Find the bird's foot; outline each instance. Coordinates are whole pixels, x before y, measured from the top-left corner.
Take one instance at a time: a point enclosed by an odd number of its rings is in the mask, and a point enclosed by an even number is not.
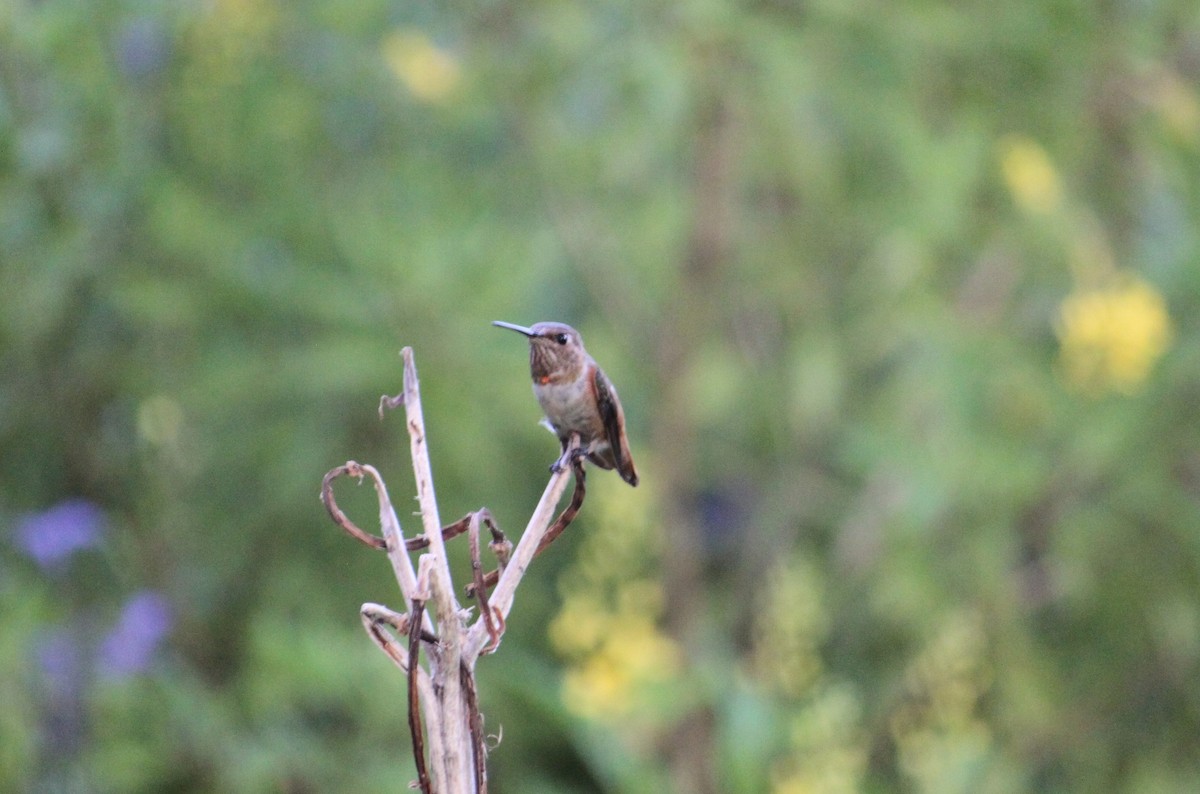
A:
[[[557,474],[566,469],[574,467],[577,463],[587,455],[589,451],[587,447],[582,446],[578,446],[563,452],[563,454],[549,466],[550,473]]]

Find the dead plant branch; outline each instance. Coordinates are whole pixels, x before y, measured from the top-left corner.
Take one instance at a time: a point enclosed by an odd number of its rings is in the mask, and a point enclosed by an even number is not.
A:
[[[369,638],[407,675],[408,715],[418,779],[415,785],[425,794],[487,794],[487,744],[474,673],[477,657],[498,649],[520,583],[533,559],[560,535],[580,511],[586,492],[586,476],[578,437],[572,437],[562,459],[570,462],[576,485],[570,503],[552,522],[551,518],[567,486],[568,466],[553,473],[515,549],[485,507],[445,527],[440,526],[416,371],[411,348],[403,348],[404,383],[401,395],[380,398],[379,413],[404,405],[423,533],[406,540],[382,478],[374,467],[350,461],[329,471],[322,480],[321,499],[332,520],[347,534],[370,548],[386,550],[405,602],[406,612],[401,614],[376,603],[362,604],[361,619]],[[382,536],[370,534],[353,523],[336,504],[332,482],[342,476],[364,479],[370,476],[377,493]],[[467,533],[472,571],[468,595],[478,602],[479,616],[470,626],[471,613],[456,600],[445,542]],[[480,534],[485,525],[492,536],[487,546],[497,557],[497,570],[484,574]],[[421,552],[415,565],[409,554]]]
[[[420,643],[420,623],[424,608],[424,601],[418,598],[413,600],[412,618],[410,624],[408,649],[410,662],[408,673],[408,697],[409,703],[408,716],[419,786],[422,794],[432,794],[432,788],[425,762],[424,735],[421,722],[419,689],[418,682]]]

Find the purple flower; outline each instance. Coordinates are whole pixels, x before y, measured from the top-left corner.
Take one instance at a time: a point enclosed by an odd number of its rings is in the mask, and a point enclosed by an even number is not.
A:
[[[44,569],[58,567],[77,551],[98,546],[104,529],[104,516],[100,509],[92,503],[81,499],[73,499],[61,503],[43,512],[27,516],[17,528],[16,540],[28,555]]]
[[[125,605],[115,626],[104,639],[99,649],[98,670],[105,677],[112,679],[122,679],[145,671],[153,660],[159,647],[170,631],[173,620],[170,604],[164,596],[154,591],[145,590],[133,595]]]

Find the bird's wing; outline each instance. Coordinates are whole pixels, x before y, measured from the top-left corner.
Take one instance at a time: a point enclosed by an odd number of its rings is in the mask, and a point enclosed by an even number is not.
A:
[[[616,469],[622,470],[624,451],[621,441],[621,429],[623,422],[622,409],[613,386],[601,369],[595,367],[594,382],[598,408],[604,430],[605,437],[608,442]]]

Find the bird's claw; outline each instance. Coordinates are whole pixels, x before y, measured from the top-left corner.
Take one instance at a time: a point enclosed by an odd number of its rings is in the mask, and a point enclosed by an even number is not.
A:
[[[588,448],[579,446],[565,452],[555,461],[550,465],[549,470],[552,474],[557,474],[563,471],[564,469],[573,467],[588,454]]]

